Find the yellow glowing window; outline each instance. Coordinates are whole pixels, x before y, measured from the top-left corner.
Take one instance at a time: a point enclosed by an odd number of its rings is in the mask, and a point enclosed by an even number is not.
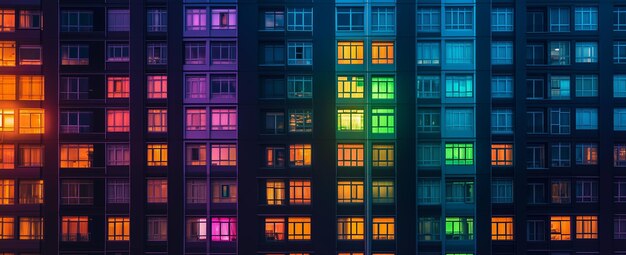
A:
[[[148,112],[148,124],[147,126],[148,132],[167,132],[167,109],[149,109]]]
[[[90,237],[89,228],[89,216],[63,216],[61,222],[61,241],[70,241],[74,242],[79,241],[89,241]]]
[[[598,239],[598,216],[576,216],[576,239]]]
[[[14,131],[15,117],[15,111],[12,109],[0,109],[0,131],[6,132],[10,132]]]
[[[288,217],[288,240],[311,240],[311,217]]]
[[[311,166],[311,144],[294,144],[289,146],[289,165],[293,167]]]
[[[42,240],[44,233],[43,218],[39,217],[21,217],[19,220],[19,240]]]
[[[393,167],[395,158],[394,153],[394,145],[390,144],[373,144],[372,147],[372,165],[375,167]]]
[[[372,42],[372,64],[393,64],[394,62],[394,42]]]
[[[338,237],[337,235],[338,240],[364,240],[364,217],[342,217],[337,219],[337,229]]]
[[[211,144],[211,166],[237,166],[237,146],[234,144]]]
[[[15,41],[0,41],[0,66],[16,66],[16,45]]]
[[[337,98],[364,98],[364,76],[339,76],[337,79],[337,89],[338,93]]]
[[[15,146],[12,144],[0,144],[0,169],[14,169],[15,163]]]
[[[15,10],[9,9],[0,9],[0,31],[3,32],[11,32],[15,30],[16,25]]]
[[[492,236],[492,240],[513,240],[514,238],[513,226],[514,226],[512,217],[492,217],[491,230]]]
[[[19,81],[19,100],[44,100],[44,80],[43,76],[20,76]]]
[[[311,182],[308,180],[290,180],[289,185],[290,204],[295,205],[305,205],[311,203]]]
[[[268,241],[281,241],[285,240],[285,219],[283,218],[266,218],[265,221],[265,239]]]
[[[363,64],[364,47],[364,43],[361,41],[339,41],[337,50],[338,54],[338,64]]]
[[[130,90],[130,82],[129,77],[108,77],[107,80],[107,98],[128,98],[130,93],[129,88]]]
[[[15,203],[15,181],[10,179],[0,179],[0,205],[11,205]],[[0,231],[1,233],[1,229],[0,227]]]
[[[338,193],[337,202],[340,203],[364,203],[364,181],[348,180],[344,181],[338,181],[337,184]]]
[[[107,110],[107,132],[130,132],[130,114],[129,110]]]
[[[107,241],[130,241],[130,221],[129,217],[109,217],[107,221]]]
[[[511,144],[492,144],[491,149],[491,165],[494,166],[512,166],[513,164],[513,145]]]
[[[393,203],[395,194],[394,189],[394,180],[373,180],[372,183],[372,202],[378,204],[389,203]]]
[[[167,98],[167,76],[161,75],[157,76],[148,76],[147,79],[147,97],[151,99],[163,99]]]
[[[364,110],[360,109],[337,109],[338,127],[338,131],[364,131]]]
[[[364,148],[363,144],[338,144],[337,155],[337,166],[342,167],[360,167],[364,165]]]
[[[375,240],[395,240],[395,219],[391,217],[374,217],[372,220],[372,225],[373,223],[372,230],[373,234],[372,238]]]
[[[19,109],[19,134],[44,134],[44,109]]]
[[[279,180],[268,180],[266,183],[266,203],[269,205],[280,205],[284,204],[285,200],[285,184],[283,181]]]
[[[16,98],[16,76],[14,75],[0,75],[0,100],[15,100]]]
[[[13,239],[15,238],[15,219],[12,217],[0,217],[0,240],[4,240]]]
[[[551,240],[571,240],[571,220],[569,216],[550,216],[550,236]]]
[[[166,144],[148,144],[147,147],[147,166],[167,166],[168,162],[168,145]]]
[[[89,144],[62,144],[60,151],[60,168],[88,168],[92,166],[93,154],[94,149],[93,145]]]

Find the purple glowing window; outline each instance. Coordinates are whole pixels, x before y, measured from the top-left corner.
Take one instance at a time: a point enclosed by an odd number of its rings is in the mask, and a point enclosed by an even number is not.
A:
[[[221,242],[230,242],[236,240],[237,233],[236,227],[237,221],[235,217],[213,217],[211,220],[211,240]]]

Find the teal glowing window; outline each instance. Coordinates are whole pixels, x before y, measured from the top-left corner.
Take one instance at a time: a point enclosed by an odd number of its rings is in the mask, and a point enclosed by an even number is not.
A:
[[[372,109],[372,133],[391,134],[395,132],[395,109],[383,108],[385,109]]]
[[[473,165],[473,143],[447,143],[445,146],[445,159],[446,165]]]
[[[445,89],[446,97],[451,98],[469,98],[473,96],[473,77],[470,75],[451,75],[446,77],[446,87]]]
[[[469,217],[446,217],[445,227],[446,237],[447,240],[474,240],[473,218]]]
[[[338,131],[363,131],[364,127],[364,110],[360,109],[338,109],[337,111]]]
[[[363,76],[338,76],[337,81],[337,93],[338,91],[337,98],[363,98],[364,92],[364,80]]]
[[[394,99],[395,89],[395,81],[394,77],[372,77],[372,99]]]

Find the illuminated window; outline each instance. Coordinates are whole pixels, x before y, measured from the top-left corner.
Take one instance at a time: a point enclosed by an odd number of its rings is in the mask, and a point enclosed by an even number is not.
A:
[[[14,75],[0,75],[0,100],[15,100],[16,96],[16,76]]]
[[[167,218],[165,217],[148,217],[147,220],[147,241],[167,241]]]
[[[266,183],[266,203],[269,205],[283,205],[285,201],[285,184],[283,181],[279,180],[267,180]]]
[[[0,179],[0,205],[11,205],[15,203],[15,181],[10,179]],[[0,232],[1,234],[1,230],[0,228]]]
[[[236,29],[237,15],[236,10],[233,8],[229,9],[211,9],[211,28],[220,30],[225,29]]]
[[[0,41],[0,66],[9,66],[14,67],[16,64],[16,46],[15,41]]]
[[[615,144],[614,147],[614,166],[617,167],[626,167],[626,144]]]
[[[364,110],[360,109],[337,109],[338,125],[338,131],[364,131]]]
[[[568,216],[550,216],[550,236],[551,240],[571,240],[571,218]]]
[[[235,241],[237,236],[237,221],[235,217],[212,217],[211,222],[211,241],[228,242]]]
[[[447,143],[445,146],[445,161],[446,165],[474,165],[473,158],[474,158],[473,151],[473,143]]]
[[[147,166],[167,166],[168,162],[168,145],[166,144],[148,144],[147,147]]]
[[[15,238],[15,219],[12,217],[0,217],[0,240],[4,240],[13,239]]]
[[[311,144],[294,144],[289,146],[289,165],[293,167],[296,167],[311,166]]]
[[[312,110],[308,109],[289,109],[289,132],[312,132],[313,126],[313,114]]]
[[[364,221],[363,217],[342,217],[337,219],[337,224],[338,240],[364,240]]]
[[[342,252],[338,253],[338,255],[364,255],[364,253],[360,252]]]
[[[12,144],[0,144],[0,169],[14,169],[15,165],[15,146]]]
[[[202,131],[206,130],[206,124],[207,116],[206,109],[204,108],[187,108],[186,111],[186,130],[189,131]]]
[[[20,76],[19,81],[19,100],[44,100],[44,80],[43,76]]]
[[[288,240],[311,240],[311,217],[288,217]]]
[[[576,239],[598,239],[598,216],[576,216]]]
[[[338,64],[363,64],[364,52],[363,54],[364,48],[364,43],[361,41],[341,41],[337,43],[338,47],[337,49],[338,55]]]
[[[204,8],[190,8],[186,9],[186,30],[189,31],[203,31],[207,30],[207,10]]]
[[[373,223],[372,230],[373,234],[372,239],[375,240],[395,240],[395,219],[390,217],[374,217],[372,220],[372,225]]]
[[[44,194],[44,184],[43,180],[23,180],[19,182],[19,204],[43,204]]]
[[[344,180],[337,182],[338,195],[337,200],[338,203],[364,203],[364,185],[363,181],[351,180]]]
[[[211,166],[237,166],[237,149],[236,145],[232,144],[211,144]]]
[[[129,88],[130,90],[130,82],[129,77],[107,77],[107,98],[128,98],[130,93]]]
[[[16,20],[15,15],[15,10],[9,9],[0,9],[0,32],[11,32],[15,31],[16,23],[15,25]]]
[[[445,224],[446,240],[474,240],[474,227],[473,225],[474,219],[470,217],[446,217]]]
[[[108,222],[107,227],[107,241],[130,241],[130,217],[108,217],[107,222]]]
[[[389,203],[393,203],[395,194],[394,193],[394,180],[373,180],[372,183],[372,199],[373,203],[378,204]]]
[[[107,132],[130,132],[130,114],[129,110],[107,110]]]
[[[62,144],[60,150],[60,168],[88,168],[92,166],[94,148],[92,144]]]
[[[598,148],[596,143],[586,143],[580,144],[576,144],[576,164],[579,165],[597,165],[598,161]]]
[[[163,75],[152,75],[147,77],[147,98],[152,99],[163,99],[167,98],[167,76]]]
[[[233,108],[212,108],[211,111],[211,130],[237,130],[237,110]]]
[[[337,88],[338,98],[364,98],[364,76],[337,76]]]
[[[364,164],[364,148],[363,144],[338,144],[337,159],[337,166],[342,167],[362,167]]]
[[[205,218],[199,218],[195,217],[193,218],[188,218],[186,224],[186,237],[187,241],[199,241],[206,240],[207,238],[207,219]]]
[[[148,109],[148,126],[147,128],[148,132],[167,132],[167,109]]]
[[[271,168],[284,168],[285,166],[286,155],[285,154],[285,148],[281,147],[266,147],[265,150],[265,158],[264,167]]]
[[[394,165],[395,156],[394,149],[394,145],[390,144],[372,144],[372,163],[373,167],[393,167]]]
[[[445,96],[449,98],[469,98],[473,97],[473,76],[455,75],[447,75],[445,81],[446,85],[445,92]]]
[[[12,109],[0,109],[0,131],[6,132],[10,132],[14,131],[15,119],[15,111]]]
[[[233,180],[214,180],[211,184],[212,199],[211,202],[214,203],[237,203],[237,183]]]
[[[44,134],[44,109],[19,109],[19,134]]]
[[[378,109],[372,109],[372,133],[391,134],[395,133],[395,110],[390,108],[380,108]]]
[[[393,64],[394,62],[394,42],[372,42],[372,64]]]
[[[207,151],[206,144],[187,144],[186,147],[186,165],[189,166],[205,166],[207,163]]]
[[[92,180],[87,180],[65,179],[61,181],[60,194],[61,192],[61,204],[66,205],[93,205],[94,197],[94,184]]]
[[[61,220],[61,241],[69,242],[86,241],[90,241],[89,222],[89,216],[63,216]]]
[[[372,99],[394,99],[395,95],[395,78],[390,76],[372,76]]]
[[[128,144],[107,144],[107,166],[128,166],[130,163],[130,149]]]
[[[264,234],[265,232],[265,240],[270,241],[281,241],[285,240],[285,219],[283,218],[266,218],[265,221]]]
[[[418,240],[431,241],[436,241],[441,239],[440,222],[440,218],[428,217],[420,217],[418,220]]]
[[[491,222],[491,226],[492,240],[513,240],[514,238],[513,226],[514,226],[512,217],[492,217]]]
[[[188,179],[187,181],[186,188],[187,192],[186,193],[186,202],[189,204],[206,204],[207,200],[207,183],[206,179]]]
[[[491,149],[491,165],[494,166],[512,166],[513,164],[513,145],[511,144],[492,144]]]
[[[289,200],[290,204],[295,205],[307,205],[311,204],[311,182],[308,180],[290,180],[289,185]]]
[[[21,217],[19,220],[19,240],[43,240],[44,232],[43,218],[31,217]]]
[[[147,203],[167,203],[168,193],[168,184],[167,179],[149,179],[151,180],[147,180]]]

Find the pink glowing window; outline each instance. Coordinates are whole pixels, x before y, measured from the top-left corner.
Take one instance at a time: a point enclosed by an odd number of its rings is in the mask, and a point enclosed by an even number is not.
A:
[[[166,99],[167,97],[167,76],[161,75],[154,75],[152,76],[148,76],[147,79],[147,97],[150,99]]]
[[[211,144],[211,165],[216,166],[237,166],[237,149],[235,144]]]
[[[130,114],[129,110],[107,110],[107,132],[129,132],[130,128]]]
[[[110,98],[128,98],[130,93],[129,90],[130,84],[129,77],[108,77],[107,80],[107,97]]]
[[[206,130],[206,109],[202,108],[197,108],[193,109],[186,109],[186,130],[191,131],[201,131]]]
[[[203,31],[207,30],[207,10],[203,8],[190,8],[186,10],[186,30],[189,31]]]
[[[237,221],[235,217],[213,217],[211,220],[211,240],[221,242],[228,242],[235,241],[237,236],[236,227]]]
[[[232,108],[216,108],[211,110],[211,130],[237,130],[237,113],[236,109]]]

